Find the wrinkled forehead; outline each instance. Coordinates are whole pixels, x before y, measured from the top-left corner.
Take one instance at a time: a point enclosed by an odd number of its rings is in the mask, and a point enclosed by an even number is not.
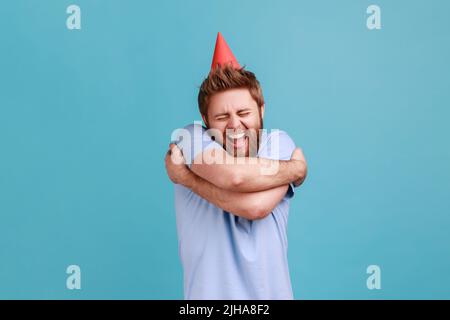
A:
[[[233,89],[214,94],[211,98],[209,103],[208,114],[213,115],[220,113],[234,113],[248,109],[252,110],[257,108],[257,104],[250,94],[249,90],[245,88],[240,89]]]

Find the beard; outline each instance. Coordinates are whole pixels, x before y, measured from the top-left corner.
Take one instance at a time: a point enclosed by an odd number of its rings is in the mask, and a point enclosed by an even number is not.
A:
[[[222,138],[224,142],[223,146],[227,152],[231,155],[235,157],[256,157],[258,152],[260,143],[263,126],[263,120],[260,116],[260,126],[253,128],[242,130],[236,130],[226,129],[224,133]]]

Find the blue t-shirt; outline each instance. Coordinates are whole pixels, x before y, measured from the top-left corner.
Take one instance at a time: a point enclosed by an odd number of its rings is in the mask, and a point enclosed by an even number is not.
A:
[[[262,219],[252,221],[232,214],[214,205],[182,185],[175,185],[175,204],[179,251],[184,273],[184,299],[293,299],[287,259],[287,227],[289,207],[289,198],[293,197],[294,189],[290,184],[287,194],[268,216]],[[200,153],[209,148],[222,148],[221,145],[212,140],[201,125],[196,124],[184,127],[184,138],[177,142],[188,164]],[[262,136],[258,157],[280,160],[289,160],[295,147],[294,141],[283,131],[273,130]]]

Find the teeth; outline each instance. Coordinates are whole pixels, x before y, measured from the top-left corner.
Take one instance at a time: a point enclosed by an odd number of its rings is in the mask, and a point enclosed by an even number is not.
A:
[[[244,137],[245,135],[245,134],[243,131],[242,133],[234,134],[227,134],[227,136],[231,139],[240,139]]]

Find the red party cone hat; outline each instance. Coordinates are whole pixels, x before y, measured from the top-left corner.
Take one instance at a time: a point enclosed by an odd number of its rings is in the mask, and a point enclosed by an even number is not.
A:
[[[238,69],[241,68],[239,64],[225,40],[220,32],[219,32],[217,36],[213,58],[211,66],[211,69],[215,69],[215,68],[229,64],[234,68]]]

